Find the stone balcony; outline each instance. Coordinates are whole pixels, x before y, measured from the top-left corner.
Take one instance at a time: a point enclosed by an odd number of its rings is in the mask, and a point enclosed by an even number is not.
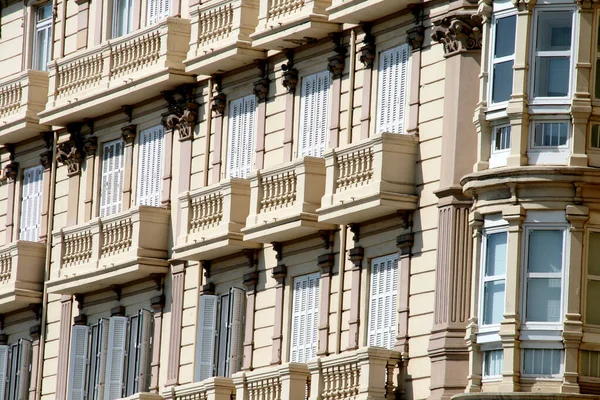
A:
[[[330,150],[324,155],[326,164],[326,183],[325,194],[322,198],[321,206],[317,211],[320,222],[339,224],[358,223],[395,213],[396,211],[417,209],[417,202],[415,172],[418,147],[418,140],[415,136],[383,133],[353,144]]]
[[[39,115],[42,123],[50,125],[64,125],[87,118],[93,118],[119,109],[123,106],[133,104],[160,95],[161,91],[173,89],[180,84],[193,82],[195,78],[186,74],[183,62],[189,50],[190,32],[190,21],[173,16],[159,23],[118,38],[110,40],[96,47],[78,52],[50,63],[50,78],[47,109]]]
[[[47,101],[48,91],[48,73],[44,71],[28,70],[20,74],[0,82],[0,145],[29,139],[38,136],[41,132],[49,130],[50,126],[40,125],[38,113],[44,110]]]
[[[280,242],[308,235],[324,229],[334,229],[334,225],[319,222],[316,211],[319,205],[325,190],[325,160],[321,158],[305,157],[275,167],[253,172],[249,178],[251,186],[250,213],[246,222],[246,227],[242,229],[244,240],[265,243],[276,241]]]
[[[417,4],[420,2],[413,0],[332,0],[332,4],[327,10],[330,22],[343,23],[349,23],[356,24],[362,22],[372,21],[395,13],[400,11],[412,4]]]
[[[259,0],[215,0],[203,3],[191,11],[191,42],[188,57],[185,62],[187,72],[199,75],[208,75],[227,71],[253,62],[266,56],[264,51],[253,49],[250,38],[256,27],[258,22]]]
[[[42,303],[42,298],[45,272],[46,246],[44,243],[21,241],[17,241],[0,248],[0,314],[4,314],[11,311],[27,307],[31,304],[38,304]]]
[[[165,274],[168,270],[167,255],[170,211],[162,208],[143,206],[138,206],[126,211],[106,217],[96,218],[84,224],[61,229],[53,234],[54,239],[53,260],[56,267],[47,285],[50,293],[72,294],[85,293],[132,281],[150,277],[154,274]]]
[[[181,213],[181,234],[178,238],[172,257],[175,259],[194,260],[198,261],[216,258],[232,254],[246,248],[260,248],[260,243],[244,242],[241,230],[245,225],[250,209],[250,181],[245,179],[231,178],[214,185],[190,192],[185,193],[180,197]]]
[[[341,25],[329,22],[327,7],[331,6],[331,0],[260,0],[260,9],[258,25],[256,31],[251,36],[253,47],[275,50],[296,47],[311,41],[325,37],[329,34],[340,30]]]

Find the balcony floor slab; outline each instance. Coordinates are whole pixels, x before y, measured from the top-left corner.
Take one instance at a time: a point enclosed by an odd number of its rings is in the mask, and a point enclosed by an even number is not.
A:
[[[395,213],[402,210],[415,210],[417,206],[418,197],[414,195],[410,195],[395,193],[380,192],[369,197],[356,197],[351,201],[317,209],[319,216],[319,222],[339,224],[360,223]]]
[[[330,230],[335,229],[336,225],[319,222],[316,215],[303,213],[298,215],[283,219],[265,223],[264,225],[257,225],[242,229],[244,236],[244,241],[251,241],[263,243],[270,243],[275,241],[280,242],[294,239],[313,234],[321,230]]]
[[[282,21],[262,30],[258,30],[250,36],[252,40],[252,46],[255,48],[261,48],[271,50],[280,50],[286,48],[294,48],[306,43],[306,38],[318,39],[326,37],[332,33],[340,31],[341,25],[330,22],[322,16],[317,16],[312,15],[296,20]]]
[[[186,66],[186,72],[198,75],[211,75],[217,73],[222,73],[240,67],[251,64],[256,60],[265,58],[266,54],[263,50],[253,49],[248,42],[238,42],[228,45],[222,48],[217,48],[221,45],[215,43],[216,51],[209,51],[202,55],[189,58],[183,62]],[[200,76],[199,79],[205,79]]]
[[[246,249],[258,249],[262,247],[260,243],[244,241],[244,235],[231,233],[209,238],[192,239],[187,243],[178,246],[173,249],[172,259],[195,261],[208,260],[231,255]]]

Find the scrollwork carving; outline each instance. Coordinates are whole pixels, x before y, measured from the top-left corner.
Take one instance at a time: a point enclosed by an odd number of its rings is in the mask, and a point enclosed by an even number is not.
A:
[[[85,154],[83,140],[79,132],[80,125],[72,125],[67,127],[68,131],[72,132],[68,141],[57,144],[56,160],[62,164],[67,166],[67,176],[73,176],[79,173],[81,165],[84,159]]]
[[[450,14],[440,19],[434,21],[434,27],[431,36],[432,40],[439,42],[444,46],[445,57],[468,51],[476,50],[480,50],[482,45],[482,17],[473,11],[461,11],[456,13]]]

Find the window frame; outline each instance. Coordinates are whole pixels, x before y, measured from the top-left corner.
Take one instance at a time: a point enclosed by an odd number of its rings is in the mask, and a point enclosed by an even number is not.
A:
[[[488,59],[489,60],[488,67],[487,98],[488,110],[493,111],[506,108],[510,99],[502,102],[493,102],[494,65],[513,60],[513,69],[516,56],[516,51],[518,27],[518,18],[516,9],[512,8],[508,9],[504,8],[493,12],[490,28],[490,37]],[[496,40],[496,25],[498,19],[507,18],[512,16],[516,16],[515,29],[515,47],[512,56],[506,56],[495,59],[494,55]],[[514,83],[514,71],[512,83]],[[511,89],[511,96],[512,94],[512,87]]]
[[[556,116],[532,117],[529,122],[528,141],[527,153],[529,161],[529,165],[566,165],[571,154],[571,150],[573,129],[572,122],[568,115],[558,115]],[[536,124],[540,124],[565,123],[567,128],[567,138],[565,145],[549,146],[535,146],[535,130]]]
[[[521,348],[521,352],[520,371],[522,378],[529,379],[542,380],[561,381],[564,374],[565,356],[565,351],[560,342],[556,344],[544,343],[545,344],[539,343],[533,344],[530,346],[526,345]],[[560,366],[560,370],[558,374],[525,374],[525,354],[527,350],[557,351],[561,351]]]
[[[410,115],[411,72],[412,72],[411,66],[412,54],[409,45],[406,43],[395,43],[383,48],[377,52],[376,62],[377,64],[372,69],[377,71],[377,85],[375,85],[375,105],[374,114],[375,134],[392,133],[386,130],[382,130],[381,123],[380,109],[381,105],[381,92],[383,76],[382,71],[382,57],[384,53],[393,51],[402,47],[407,48],[408,56],[406,64],[406,77],[405,98],[403,106],[404,110],[404,116],[402,122],[402,130],[396,134],[405,135],[407,132]]]
[[[327,109],[326,122],[325,130],[326,134],[324,149],[322,156],[328,151],[330,139],[330,124],[332,112],[332,104],[333,100],[331,95],[333,80],[331,72],[320,64],[318,65],[314,65],[304,70],[304,73],[301,73],[298,78],[298,83],[295,91],[297,98],[295,102],[295,109],[297,106],[297,114],[295,111],[295,115],[298,116],[298,122],[295,122],[294,133],[295,143],[293,144],[294,148],[294,159],[304,158],[307,155],[302,155],[302,136],[303,120],[302,118],[304,114],[303,109],[303,87],[304,79],[312,76],[316,76],[320,74],[329,73],[328,101],[325,105]]]
[[[504,308],[505,310],[506,296],[507,264],[505,267],[505,271],[504,275],[496,275],[488,277],[485,276],[485,271],[487,264],[487,249],[488,237],[493,234],[504,233],[506,234],[507,244],[506,248],[507,262],[508,265],[508,239],[509,241],[508,229],[508,224],[502,220],[497,225],[484,228],[482,232],[482,238],[480,260],[479,266],[480,270],[479,301],[479,311],[478,309],[481,332],[499,331],[500,323],[492,324],[484,324],[484,314],[485,292],[485,283],[503,280],[505,284],[504,295]]]
[[[507,165],[507,159],[510,154],[511,150],[512,140],[512,127],[510,123],[500,123],[498,124],[492,124],[491,129],[491,143],[489,163],[489,168],[495,168],[502,167]],[[504,129],[508,127],[508,147],[504,149],[498,150],[495,149],[496,141],[496,129]]]
[[[98,167],[97,171],[98,183],[96,193],[97,193],[95,210],[96,209],[97,214],[96,215],[101,218],[108,218],[129,209],[129,204],[123,204],[123,188],[127,174],[126,173],[126,169],[132,167],[127,165],[126,160],[127,155],[125,150],[126,144],[120,135],[113,138],[107,138],[107,140],[99,144],[99,155],[97,156],[98,162]],[[120,210],[116,212],[104,215],[102,214],[103,172],[104,157],[105,147],[109,144],[119,142],[121,142],[123,165],[121,173],[122,174],[121,189]]]
[[[111,31],[110,32],[110,39],[116,39],[129,34],[133,32],[134,28],[134,0],[112,0],[112,14],[110,24]],[[118,30],[119,14],[118,3],[121,1],[125,1],[128,3],[127,24],[127,31],[121,34],[117,34]]]
[[[396,337],[398,333],[398,307],[400,292],[400,259],[399,254],[396,252],[394,253],[379,256],[369,259],[368,270],[368,304],[366,305],[367,319],[366,317],[367,324],[366,325],[365,346],[378,346],[375,344],[370,344],[371,326],[372,318],[373,318],[371,304],[372,306],[373,286],[373,264],[377,262],[381,263],[390,260],[395,260],[395,271],[396,285],[394,289],[396,301],[391,310],[394,319],[391,326],[386,329],[393,332],[391,343],[391,345],[387,350],[393,350],[395,345]]]
[[[482,365],[481,376],[482,382],[489,382],[498,381],[502,380],[502,369],[499,375],[485,375],[486,367],[486,353],[498,351],[502,352],[502,368],[503,370],[504,356],[503,347],[499,343],[498,345],[488,348],[480,350],[482,351],[481,357]]]
[[[38,18],[38,9],[48,6],[52,9],[52,3],[51,1],[48,2],[42,2],[32,7],[33,17],[33,30],[32,51],[31,66],[33,70],[48,71],[47,64],[52,60],[53,38],[53,25],[52,10],[50,13],[49,17],[40,21]],[[37,33],[43,30],[47,31],[48,41],[46,51],[47,63],[42,64],[38,54],[38,48],[40,45]]]
[[[257,134],[258,130],[257,124],[258,122],[258,111],[259,103],[254,94],[244,94],[234,98],[227,102],[227,130],[226,128],[227,136],[226,141],[227,145],[224,153],[225,167],[224,177],[227,179],[232,178],[238,178],[247,179],[249,175],[255,168]],[[252,132],[247,134],[252,138],[250,145],[250,163],[248,173],[244,176],[231,176],[230,161],[233,154],[231,150],[232,149],[233,133],[232,131],[233,127],[233,108],[232,104],[236,102],[240,102],[244,104],[246,100],[251,97],[254,97],[255,107],[253,111],[253,119],[254,119]],[[239,165],[238,169],[242,168]]]

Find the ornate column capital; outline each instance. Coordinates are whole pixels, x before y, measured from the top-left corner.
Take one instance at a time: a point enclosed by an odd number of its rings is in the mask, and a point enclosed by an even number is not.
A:
[[[536,5],[536,0],[512,0],[513,5],[520,11],[532,11],[534,6]]]
[[[56,157],[57,161],[64,165],[67,165],[68,171],[67,173],[69,177],[76,175],[80,172],[80,168],[85,156],[84,145],[83,140],[77,126],[69,126],[67,129],[72,132],[68,141],[57,144],[57,148]]]
[[[335,45],[334,51],[336,54],[328,58],[328,69],[332,74],[333,79],[340,78],[343,74],[345,64],[346,50],[342,43],[342,37],[338,34],[333,34],[333,41]]]
[[[52,151],[47,151],[40,154],[40,165],[42,165],[45,170],[46,170],[50,168],[52,164]]]
[[[449,14],[439,19],[433,21],[434,27],[431,34],[431,39],[444,45],[445,58],[468,51],[477,50],[481,50],[482,44],[482,17],[474,10],[461,10]]]
[[[90,136],[85,139],[83,144],[84,150],[87,156],[91,156],[95,155],[98,145],[98,138],[95,136]]]
[[[199,105],[196,103],[186,103],[185,105],[174,110],[163,119],[163,125],[168,129],[177,131],[179,136],[179,141],[183,141],[191,139],[193,136],[194,128],[197,120]]]
[[[373,69],[374,61],[376,57],[376,52],[375,37],[371,33],[371,25],[367,23],[363,23],[362,26],[364,34],[362,45],[359,49],[360,54],[359,59],[363,65],[365,69]]]
[[[411,28],[407,31],[407,42],[413,51],[415,50],[419,50],[422,46],[424,39],[424,35],[425,29],[423,25],[419,25]]]
[[[364,258],[364,248],[362,247],[355,247],[351,249],[350,249],[348,253],[348,257],[350,261],[354,264],[354,269],[362,269],[362,262]]]
[[[122,134],[121,133],[122,138],[127,145],[128,143],[128,145],[133,143],[135,139],[137,131],[137,127],[135,124],[131,124],[121,128]]]
[[[268,60],[257,60],[257,67],[260,72],[260,79],[253,83],[253,92],[256,98],[259,103],[266,102],[268,98],[269,92],[270,80],[268,77]]]
[[[283,74],[282,85],[287,89],[288,93],[295,93],[296,88],[298,83],[298,70],[294,68],[294,55],[293,51],[289,50],[286,54],[287,59],[287,63],[283,64],[281,67]]]
[[[11,162],[5,166],[2,171],[4,180],[5,179],[9,179],[13,181],[15,181],[18,175],[19,165],[19,163],[15,162]]]

